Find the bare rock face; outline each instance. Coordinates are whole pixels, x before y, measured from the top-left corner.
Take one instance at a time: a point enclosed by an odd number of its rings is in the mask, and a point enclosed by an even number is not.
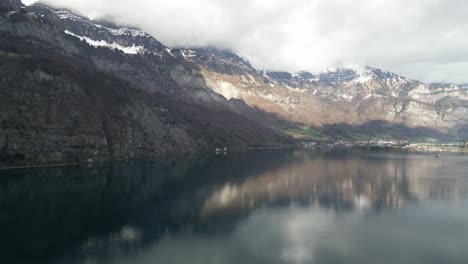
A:
[[[0,2],[0,6],[11,7],[19,7],[23,6],[22,1],[20,0],[1,0]]]
[[[24,6],[21,1],[22,0],[0,0],[0,12],[7,12],[17,10]]]
[[[466,127],[468,123],[468,89],[454,84],[426,84],[405,78],[396,74],[369,67],[361,69],[337,69],[319,73],[301,72],[294,74],[283,72],[253,71],[239,62],[237,69],[245,69],[234,73],[227,73],[223,68],[232,67],[239,59],[232,59],[233,54],[219,58],[214,63],[219,53],[205,54],[211,50],[207,49],[202,53],[197,50],[185,50],[184,54],[190,54],[188,59],[203,66],[205,79],[211,88],[228,99],[232,98],[243,100],[248,104],[278,115],[285,119],[316,127],[338,124],[344,124],[358,126],[371,122],[380,121],[397,126],[404,126],[410,128],[424,128],[428,131],[433,130],[434,134],[445,133],[457,138],[467,138]],[[206,64],[207,56],[210,62]]]

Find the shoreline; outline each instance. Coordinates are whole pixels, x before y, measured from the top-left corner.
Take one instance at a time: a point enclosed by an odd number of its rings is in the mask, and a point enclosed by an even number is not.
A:
[[[10,170],[30,169],[51,168],[69,167],[76,166],[80,166],[98,164],[103,164],[113,162],[125,162],[135,160],[153,159],[173,157],[187,157],[192,155],[207,154],[218,155],[226,153],[226,154],[233,153],[241,153],[247,151],[259,151],[278,150],[291,149],[298,148],[299,145],[283,145],[281,146],[272,146],[258,147],[236,148],[224,151],[219,151],[216,149],[213,151],[203,150],[192,152],[173,153],[167,154],[156,155],[151,157],[129,158],[125,159],[106,159],[98,160],[90,162],[87,161],[83,162],[65,163],[43,164],[34,165],[14,166],[10,166],[0,167],[0,172]]]
[[[204,151],[172,154],[160,155],[152,157],[147,157],[123,159],[113,159],[90,162],[68,163],[45,164],[41,165],[9,166],[11,167],[0,167],[0,172],[10,170],[30,169],[53,168],[80,166],[98,164],[103,164],[113,162],[126,162],[134,160],[151,159],[188,156],[202,154],[210,154],[214,155],[234,153],[239,153],[247,151],[265,151],[274,150],[297,149],[311,150],[330,149],[338,149],[342,148],[347,149],[385,150],[392,151],[401,151],[419,153],[451,153],[468,155],[468,148],[463,148],[462,145],[445,145],[441,144],[437,145],[431,144],[409,144],[408,146],[382,145],[366,145],[350,142],[327,143],[311,142],[302,142],[295,145],[274,146],[256,147],[251,147],[243,149],[237,149],[219,152],[217,151]]]
[[[381,150],[404,151],[408,152],[431,153],[449,153],[468,154],[468,147],[463,144],[450,143],[444,144],[418,143],[389,142],[384,141],[378,142],[354,142],[338,141],[333,143],[315,142],[302,142],[302,147],[306,149],[347,148],[365,149],[372,150]]]

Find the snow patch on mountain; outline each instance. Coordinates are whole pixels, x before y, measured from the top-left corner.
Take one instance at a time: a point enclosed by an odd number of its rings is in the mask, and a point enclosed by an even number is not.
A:
[[[56,11],[49,9],[53,12],[61,19],[69,19],[75,21],[82,21],[83,19],[81,17],[74,15],[67,11],[59,10],[61,11]]]
[[[132,29],[124,27],[124,28],[115,29],[103,26],[99,24],[94,24],[96,27],[104,29],[110,32],[112,35],[117,36],[128,35],[134,37],[152,37],[148,34],[140,30]]]
[[[141,30],[128,28],[126,27],[116,29],[107,27],[93,22],[92,19],[86,19],[86,18],[75,15],[65,10],[54,10],[47,7],[44,7],[47,9],[55,14],[56,14],[59,19],[64,20],[68,19],[77,22],[82,22],[95,27],[98,28],[103,29],[107,31],[113,35],[118,36],[126,35],[134,37],[151,37],[151,35],[150,35],[145,32]]]
[[[173,57],[174,57],[176,56],[172,53],[172,49],[170,48],[165,48],[166,52]]]
[[[356,78],[351,82],[356,83],[365,83],[372,80],[373,78],[373,76],[372,75],[368,73],[363,73],[365,74],[358,74],[357,78]]]
[[[113,43],[109,43],[103,40],[94,40],[88,37],[84,36],[80,36],[73,33],[68,30],[65,30],[64,33],[68,35],[70,35],[88,43],[90,45],[94,47],[105,47],[107,48],[120,50],[126,54],[133,54],[133,55],[145,52],[145,48],[142,46],[136,46],[134,43],[132,47],[124,46],[120,45],[114,42]]]
[[[187,50],[183,50],[181,51],[184,58],[192,58],[197,56],[197,52],[193,50],[189,49],[185,49]]]

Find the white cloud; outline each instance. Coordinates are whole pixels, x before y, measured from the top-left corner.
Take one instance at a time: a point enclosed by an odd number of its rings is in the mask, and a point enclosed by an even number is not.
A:
[[[195,46],[214,45],[225,48],[229,48],[248,58],[258,68],[292,71],[304,70],[317,71],[322,69],[341,65],[362,64],[379,67],[399,73],[408,77],[425,81],[468,82],[468,33],[468,17],[465,12],[468,8],[468,1],[458,0],[316,0],[135,0],[43,0],[48,4],[60,7],[67,7],[90,17],[109,17],[118,22],[138,26],[152,34],[159,40],[171,46]]]
[[[22,0],[23,4],[25,5],[29,5],[33,4],[37,2],[37,0]]]

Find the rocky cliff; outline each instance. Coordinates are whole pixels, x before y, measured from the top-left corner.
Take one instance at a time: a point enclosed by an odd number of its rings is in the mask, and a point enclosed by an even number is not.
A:
[[[105,31],[114,33],[123,41],[128,36],[137,38],[141,37],[153,45],[150,53],[123,49],[124,42],[112,42],[116,48],[90,45],[87,39],[82,39],[56,25],[55,19],[60,13],[52,13],[50,17],[45,13],[21,10],[3,12],[0,16],[0,114],[1,126],[0,133],[1,145],[0,158],[3,166],[11,166],[37,164],[57,164],[147,157],[204,150],[211,151],[219,147],[240,148],[289,144],[293,142],[280,133],[251,120],[231,109],[230,102],[204,86],[202,76],[198,73],[195,65],[173,57],[163,46],[154,39],[127,28],[121,32]]]
[[[219,147],[242,148],[290,144],[294,142],[287,134],[292,130],[311,129],[323,138],[332,138],[342,134],[368,134],[373,136],[384,133],[397,138],[420,137],[426,136],[450,139],[468,137],[468,89],[454,84],[426,84],[370,67],[358,69],[335,69],[319,73],[301,72],[295,74],[257,70],[241,57],[231,52],[212,48],[170,48],[139,29],[117,25],[104,21],[93,21],[66,10],[58,10],[39,5],[24,8],[19,1],[2,1],[0,7],[0,121],[0,160],[4,166],[81,162],[158,156],[162,154],[212,150]]]
[[[228,99],[244,100],[248,105],[255,106],[267,112],[273,112],[285,119],[308,126],[317,128],[344,127],[355,127],[361,129],[371,126],[381,126],[380,131],[395,132],[392,136],[403,138],[407,136],[426,136],[455,138],[468,138],[468,89],[454,84],[428,84],[408,79],[393,73],[370,67],[363,67],[359,69],[333,69],[318,73],[302,72],[293,74],[285,72],[256,71],[244,62],[238,63],[238,58],[231,60],[230,56],[219,57],[218,53],[206,54],[206,50],[199,54],[198,50],[183,51],[192,55],[188,59],[202,65],[205,78],[211,88]],[[380,130],[376,127],[374,132]]]

